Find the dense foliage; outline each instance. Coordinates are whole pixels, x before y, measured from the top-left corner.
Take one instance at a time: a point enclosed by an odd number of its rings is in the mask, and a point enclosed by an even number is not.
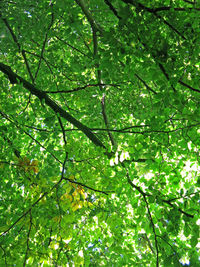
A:
[[[200,60],[200,5],[199,1],[169,0],[138,1],[130,0],[42,0],[2,0],[0,12],[0,133],[0,178],[0,266],[180,266],[186,263],[192,266],[199,266],[199,211],[200,173],[198,168],[200,143],[200,89],[199,82]]]

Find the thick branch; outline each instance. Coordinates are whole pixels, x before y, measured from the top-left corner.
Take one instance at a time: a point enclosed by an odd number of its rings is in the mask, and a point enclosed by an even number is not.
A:
[[[93,31],[97,31],[102,32],[102,30],[100,26],[96,23],[90,12],[85,5],[83,0],[75,0],[76,2],[80,7],[85,15],[91,26],[93,30]]]
[[[27,81],[20,76],[13,72],[11,68],[8,66],[0,62],[0,69],[3,73],[7,75],[9,79],[12,84],[18,84],[17,80],[19,80],[28,91],[39,98],[41,102],[45,102],[55,113],[59,113],[61,117],[62,117],[66,120],[72,124],[84,133],[96,146],[101,146],[99,147],[106,148],[103,144],[89,128],[80,122],[63,109],[54,101],[48,96],[46,92],[43,91],[38,89],[32,84]]]
[[[118,12],[117,11],[109,0],[104,0],[105,3],[114,14],[118,19],[122,19],[122,17],[118,15]]]

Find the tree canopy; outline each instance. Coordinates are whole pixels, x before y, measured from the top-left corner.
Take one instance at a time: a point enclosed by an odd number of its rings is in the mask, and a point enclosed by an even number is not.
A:
[[[200,174],[198,165],[200,161],[200,89],[199,82],[200,60],[200,1],[178,0],[151,1],[139,0],[64,0],[34,0],[0,0],[0,160],[0,266],[181,266],[186,263],[192,266],[199,266],[199,210]]]

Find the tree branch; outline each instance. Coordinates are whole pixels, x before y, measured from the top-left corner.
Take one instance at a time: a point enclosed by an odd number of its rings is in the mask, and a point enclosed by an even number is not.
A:
[[[88,84],[84,86],[78,87],[70,90],[66,90],[50,91],[44,91],[49,94],[65,93],[71,93],[86,89],[86,88],[90,87],[105,86],[111,86],[116,87],[120,85],[114,84],[110,84],[99,83],[95,84]]]
[[[200,11],[200,8],[194,8],[196,7],[190,8],[186,7],[188,8],[175,7],[167,6],[162,6],[164,7],[153,8],[151,9],[155,12],[166,11],[170,10],[181,11],[186,11],[191,10],[189,11],[196,10]]]
[[[22,49],[21,51],[21,46],[17,39],[17,38],[14,32],[10,26],[8,22],[4,17],[3,19],[2,19],[4,23],[8,29],[14,41],[18,47],[19,51],[20,52],[21,52],[23,59],[24,57],[25,64],[31,80],[32,82],[33,83],[34,83],[34,79],[32,73],[30,69],[30,66],[29,66],[25,51],[25,50]]]
[[[141,194],[144,199],[144,201],[145,201],[148,212],[152,226],[155,240],[156,254],[156,267],[158,267],[159,266],[158,247],[157,237],[155,229],[155,227],[152,216],[151,215],[151,214],[148,202],[147,201],[146,197],[150,196],[152,195],[145,192],[138,186],[137,186],[133,183],[132,182],[130,178],[129,173],[125,166],[123,162],[121,164],[124,168],[126,171],[126,176],[129,184]]]
[[[179,209],[177,210],[186,216],[192,218],[194,218],[194,216],[184,211],[180,208],[170,202],[170,200],[166,200],[162,199],[162,203],[163,202],[174,208]]]
[[[152,196],[152,194],[144,192],[141,188],[141,187],[138,186],[134,184],[131,180],[129,176],[128,170],[127,170],[125,165],[124,162],[121,162],[122,167],[126,170],[126,175],[128,182],[131,186],[131,187],[135,189],[142,195],[145,200],[147,196],[148,197]],[[193,215],[192,215],[184,211],[180,208],[176,206],[177,205],[171,203],[170,200],[167,200],[160,198],[160,202],[161,200],[162,202],[167,204],[174,208],[179,209],[177,210],[186,216],[192,218],[195,216]]]
[[[150,219],[153,230],[155,242],[156,252],[156,267],[159,267],[159,258],[158,253],[159,255],[158,245],[157,236],[155,228],[155,224],[154,224],[152,216],[150,210],[149,205],[147,201],[146,196],[143,196],[144,200],[145,201],[148,212]]]
[[[102,33],[103,30],[102,29],[95,21],[90,12],[85,5],[83,0],[75,0],[78,5],[79,5],[86,17],[90,24],[92,29],[94,30],[92,31],[98,31]]]
[[[140,77],[138,76],[140,75],[135,74],[136,77],[144,84],[147,89],[155,94],[157,94],[157,92],[152,89],[152,88],[148,86],[146,82]]]
[[[59,123],[63,134],[63,138],[65,145],[67,144],[66,139],[66,137],[64,127],[62,123],[61,118],[58,116],[57,115]]]
[[[7,227],[9,228],[3,232],[0,236],[1,237],[8,233],[19,221],[25,217],[31,212],[32,208],[36,206],[43,198],[54,190],[54,188],[57,188],[60,183],[61,183],[64,178],[63,175],[64,171],[63,172],[62,170],[62,175],[59,181],[52,186],[48,192],[44,192],[31,206],[31,207],[20,216],[14,223],[9,226],[11,227]],[[67,157],[68,154],[66,152],[66,157],[63,164],[63,170],[64,170]]]
[[[122,0],[124,3],[133,5],[134,6],[137,8],[137,7],[142,10],[144,10],[148,12],[153,14],[153,15],[159,19],[170,28],[175,32],[176,32],[176,34],[180,36],[185,40],[186,40],[186,39],[176,28],[163,18],[154,11],[154,9],[150,8],[147,7],[140,3],[133,0]]]
[[[32,206],[17,219],[14,223],[10,225],[10,227],[1,234],[0,237],[3,236],[11,230],[22,218],[26,217],[27,214],[31,211],[32,207],[33,207],[42,199],[49,193],[46,192],[41,195],[43,196],[40,196],[40,198],[32,204]]]
[[[21,130],[28,136],[36,143],[42,148],[47,151],[47,149],[36,139],[21,127],[15,122],[12,120],[11,120],[9,116],[1,111],[0,110],[0,114],[6,119],[16,126],[16,128],[17,128]],[[57,162],[61,163],[61,162],[52,152],[48,151],[48,152]],[[16,155],[19,159],[20,155],[20,152],[18,150],[14,149],[15,156]],[[9,143],[11,142],[10,140]],[[9,140],[8,138],[7,140]]]
[[[62,117],[80,130],[97,146],[99,146],[105,149],[105,147],[103,144],[89,128],[76,119],[66,111],[63,109],[54,101],[48,96],[46,92],[38,89],[32,84],[27,81],[20,76],[13,72],[11,68],[8,66],[0,62],[0,69],[3,73],[7,75],[11,83],[18,83],[17,80],[19,80],[27,90],[37,97],[39,98],[42,103],[45,102],[47,106],[49,106],[55,113],[59,113],[61,117]]]
[[[102,114],[104,119],[105,125],[108,129],[109,125],[106,112],[105,97],[106,99],[105,94],[103,94],[101,102],[102,108]],[[109,130],[108,133],[108,134],[112,145],[115,146],[115,142],[112,134]]]
[[[98,42],[97,38],[96,29],[95,30],[92,26],[93,40],[93,53],[94,59],[96,59],[98,54]],[[102,113],[105,125],[107,128],[109,127],[108,120],[106,112],[105,99],[106,97],[104,92],[101,101]],[[101,84],[102,83],[101,78],[101,70],[99,69],[99,65],[97,62],[96,66],[97,70],[97,79],[99,86],[100,91],[103,91],[103,88]],[[115,146],[115,142],[112,133],[108,131],[108,135],[112,145]]]
[[[27,240],[26,244],[27,244],[25,256],[23,266],[25,267],[26,265],[26,263],[28,256],[29,249],[30,235],[32,227],[32,218],[31,209],[29,213],[30,215],[30,223],[28,232],[27,236]]]
[[[178,82],[185,87],[186,87],[191,90],[196,92],[200,93],[200,90],[192,87],[189,85],[185,83],[181,80],[178,81]]]
[[[42,61],[45,48],[45,47],[47,40],[48,36],[48,32],[51,28],[54,22],[54,14],[52,10],[51,15],[51,21],[49,25],[46,33],[45,36],[42,47],[41,54],[39,60],[38,66],[35,74],[34,81],[36,80],[41,64],[41,60]],[[51,2],[50,7],[53,8],[53,4]]]
[[[95,189],[80,182],[75,181],[71,179],[64,177],[63,178],[63,179],[68,181],[74,184],[77,184],[81,186],[96,192],[102,193],[106,195],[109,195],[109,193],[113,193],[113,191],[108,191],[106,192],[101,190]]]
[[[105,3],[114,14],[118,19],[122,19],[122,17],[118,15],[117,11],[109,0],[104,0]]]
[[[182,0],[185,2],[190,4],[195,5],[195,2],[194,2],[187,0]]]
[[[62,42],[74,50],[78,52],[84,56],[91,59],[88,55],[83,52],[70,44],[64,40],[60,38],[60,37],[56,35],[55,37],[60,41]]]

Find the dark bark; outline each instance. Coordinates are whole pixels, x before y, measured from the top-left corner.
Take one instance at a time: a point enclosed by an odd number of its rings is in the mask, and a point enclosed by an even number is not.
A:
[[[96,146],[101,146],[99,147],[106,148],[103,144],[91,130],[72,116],[66,111],[59,106],[55,101],[50,98],[46,92],[38,89],[32,84],[21,77],[12,71],[12,69],[8,66],[0,62],[0,70],[5,74],[9,77],[8,78],[12,84],[16,84],[19,82],[23,84],[24,88],[25,88],[32,94],[38,97],[42,103],[44,101],[54,112],[60,114],[61,118],[62,117],[72,124],[84,133]]]

